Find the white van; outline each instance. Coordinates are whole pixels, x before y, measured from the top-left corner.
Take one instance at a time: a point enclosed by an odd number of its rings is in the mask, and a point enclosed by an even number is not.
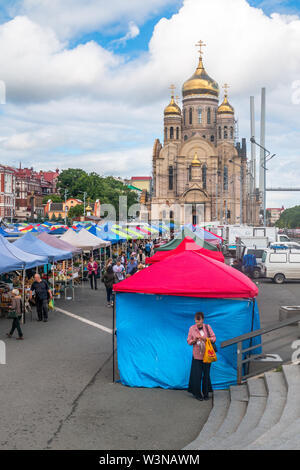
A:
[[[296,250],[273,250],[269,249],[264,252],[262,259],[262,273],[265,278],[271,279],[278,284],[282,284],[286,280],[300,280],[300,251]]]

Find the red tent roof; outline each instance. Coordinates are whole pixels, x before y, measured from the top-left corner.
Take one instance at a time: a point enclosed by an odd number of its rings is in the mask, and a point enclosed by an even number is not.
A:
[[[185,237],[176,249],[167,251],[159,251],[153,256],[149,258],[146,258],[146,264],[152,264],[163,260],[171,256],[179,254],[185,251],[194,251],[224,263],[224,257],[222,253],[218,251],[211,251],[199,246],[191,237]]]
[[[211,298],[252,298],[258,295],[258,288],[249,278],[239,271],[227,265],[192,251],[186,251],[180,254],[172,256],[161,262],[155,264],[139,272],[119,283],[114,285],[114,291],[118,293],[138,293],[194,297]]]

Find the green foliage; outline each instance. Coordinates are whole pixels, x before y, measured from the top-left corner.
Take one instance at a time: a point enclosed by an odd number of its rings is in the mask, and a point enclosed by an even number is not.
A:
[[[293,207],[285,210],[281,215],[280,219],[276,222],[276,226],[280,228],[299,228],[300,226],[300,205]]]
[[[50,194],[45,196],[44,195],[42,202],[44,204],[48,204],[46,203],[50,200],[54,203],[64,202],[60,195],[56,194]]]
[[[112,204],[115,208],[117,216],[119,212],[119,196],[126,196],[128,208],[132,205],[138,202],[138,197],[135,192],[131,190],[124,184],[111,176],[107,177],[103,177],[94,172],[88,173],[81,169],[68,169],[61,172],[58,179],[58,187],[61,196],[64,196],[64,191],[68,190],[67,197],[74,197],[83,200],[83,193],[86,192],[86,200],[90,199],[91,203],[97,199],[99,199],[102,204]]]
[[[79,204],[75,206],[70,208],[68,212],[68,218],[72,219],[75,218],[82,216],[84,213],[84,206],[80,204],[79,206]]]

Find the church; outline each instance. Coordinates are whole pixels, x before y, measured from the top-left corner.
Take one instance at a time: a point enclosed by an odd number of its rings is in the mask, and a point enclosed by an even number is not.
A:
[[[228,98],[228,84],[224,85],[224,100],[220,103],[220,91],[218,83],[208,75],[203,63],[203,48],[204,44],[201,40],[197,45],[200,49],[199,63],[194,74],[182,86],[182,109],[179,105],[175,96],[175,87],[171,85],[171,99],[164,111],[164,140],[163,145],[159,139],[155,140],[153,151],[153,186],[151,202],[151,220],[170,219],[181,224],[211,222],[234,224],[247,222],[249,197],[247,189],[248,184],[246,140],[242,139],[242,144],[236,142],[236,126],[235,111]]]

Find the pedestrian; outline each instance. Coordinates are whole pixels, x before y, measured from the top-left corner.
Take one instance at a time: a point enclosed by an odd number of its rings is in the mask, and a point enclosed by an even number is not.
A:
[[[42,280],[39,274],[35,274],[33,283],[31,287],[30,294],[30,302],[34,293],[35,297],[35,301],[37,310],[38,317],[38,321],[42,321],[47,322],[48,320],[48,307],[49,299],[52,299],[52,293],[49,288],[48,283],[44,280]]]
[[[112,296],[113,286],[116,281],[116,278],[112,265],[109,265],[106,270],[102,278],[103,283],[104,282],[106,290],[107,298],[107,307],[111,307],[113,305]]]
[[[118,260],[115,266],[113,266],[113,271],[115,274],[116,278],[116,282],[119,282],[125,279],[125,269],[123,265],[122,265],[120,260],[118,258]]]
[[[90,261],[87,266],[91,289],[93,289],[97,290],[97,279],[98,265],[96,261],[95,262],[93,256],[92,258],[91,256]]]
[[[129,275],[134,275],[137,270],[138,263],[137,262],[134,257],[135,256],[131,256],[129,263],[128,262],[126,273]]]
[[[18,335],[17,340],[22,340],[24,339],[20,324],[20,320],[22,316],[22,302],[20,294],[18,289],[13,289],[12,292],[12,304],[10,308],[11,310],[9,314],[9,318],[12,318],[12,324],[10,332],[7,335],[8,338],[11,338],[15,330],[16,329],[17,329]]]
[[[142,250],[143,249],[140,249],[137,256],[137,260],[139,264],[143,264],[144,266],[145,262],[145,258],[146,259],[145,255]]]
[[[207,338],[209,338],[213,344],[217,340],[212,329],[208,324],[204,324],[204,312],[197,312],[195,316],[195,324],[190,327],[187,340],[188,344],[193,346],[193,356],[190,375],[188,391],[193,394],[196,399],[201,401],[209,399],[210,377],[210,364],[204,363],[203,360]]]

